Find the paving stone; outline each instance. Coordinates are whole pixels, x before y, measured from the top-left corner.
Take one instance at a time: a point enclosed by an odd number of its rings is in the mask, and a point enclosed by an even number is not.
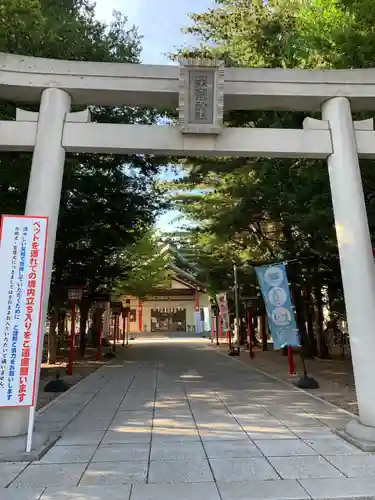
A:
[[[323,458],[319,456],[298,456],[296,457],[270,457],[269,460],[283,479],[297,479],[320,478],[325,478],[344,477],[340,472]]]
[[[139,443],[137,444],[120,444],[100,445],[94,455],[92,462],[110,462],[141,461],[148,461],[150,452],[150,445],[147,443]]]
[[[89,446],[81,445],[73,445],[69,446],[54,446],[42,457],[40,461],[34,463],[34,464],[43,463],[57,464],[61,463],[88,463],[91,459],[96,449],[96,445],[87,445]]]
[[[182,483],[180,484],[159,484],[137,485],[134,486],[132,491],[131,500],[220,500],[220,498],[215,483]]]
[[[6,486],[17,477],[18,474],[25,469],[29,462],[18,462],[16,463],[0,463],[0,488]]]
[[[102,444],[139,443],[150,443],[151,439],[151,432],[148,430],[140,430],[140,428],[137,432],[125,431],[120,427],[115,430],[110,430],[106,432],[102,440]]]
[[[182,409],[178,410],[169,410],[161,408],[160,409],[156,408],[155,411],[155,419],[164,418],[170,419],[173,418],[193,418],[193,415],[189,408],[185,410]]]
[[[34,489],[30,489],[26,488],[22,489],[4,489],[0,488],[0,499],[3,500],[39,500],[45,488]]]
[[[216,481],[229,482],[247,481],[251,478],[262,480],[279,479],[279,478],[275,471],[265,459],[256,457],[257,458],[238,458],[216,459],[210,459],[210,462]]]
[[[308,495],[295,479],[299,479],[313,491],[308,478],[328,477],[345,483],[345,474],[359,476],[371,488],[368,477],[375,477],[375,461],[337,438],[325,424],[335,425],[346,417],[339,411],[296,390],[289,388],[221,355],[199,341],[198,348],[192,345],[155,344],[127,349],[125,365],[119,353],[114,364],[102,367],[37,419],[37,426],[62,428],[74,412],[80,412],[63,431],[63,436],[43,459],[60,461],[69,460],[69,464],[34,463],[23,472],[5,492],[22,494],[21,485],[28,488],[51,485],[43,495],[43,500],[103,500],[114,499],[129,500],[130,484],[134,484],[131,500],[218,500],[219,496],[210,467],[202,447],[202,440],[220,489],[222,500],[304,500]],[[326,481],[326,492],[353,494],[354,499],[361,492],[358,479],[340,488]],[[149,476],[150,485],[146,484],[150,443],[152,449]],[[345,460],[354,457],[366,457],[363,462]],[[338,468],[331,464],[336,459],[340,462]],[[12,470],[10,481],[19,473]],[[283,477],[282,482],[270,461]],[[158,388],[154,387],[158,370]],[[265,459],[258,448],[262,449],[269,461]],[[72,463],[82,459],[86,463]],[[0,500],[9,500],[0,495]]]
[[[199,442],[179,442],[169,441],[171,442],[157,443],[152,442],[151,453],[151,460],[181,460],[189,458],[199,460],[205,460],[205,455],[204,450],[202,444]]]
[[[207,454],[208,458],[240,458],[261,457],[262,455],[258,448],[249,440],[225,441],[211,441],[205,442],[204,447]]]
[[[16,480],[11,484],[10,488],[33,488],[53,486],[66,487],[77,485],[87,465],[87,464],[45,464],[35,465],[33,464],[26,468]]]
[[[299,455],[317,455],[317,452],[312,449],[312,448],[302,441],[298,439],[293,439],[267,440],[254,440],[255,443],[266,457],[285,457]]]
[[[192,442],[202,442],[200,437],[197,430],[189,430],[189,432],[173,432],[173,433],[165,431],[157,430],[153,429],[152,436],[152,442],[153,444],[173,442],[185,443]]]
[[[163,460],[153,461],[150,463],[149,476],[149,483],[183,483],[206,482],[214,481],[207,459],[202,459],[198,460],[194,459],[186,459],[184,460]]]
[[[290,429],[284,426],[269,426],[255,425],[250,427],[246,426],[246,431],[249,437],[254,440],[266,439],[270,440],[270,439],[274,440],[283,439],[295,439],[296,435],[292,433]]]
[[[72,488],[64,488],[63,490],[59,488],[47,488],[40,500],[130,500],[131,485],[121,485],[120,487],[96,486],[80,486]]]
[[[375,478],[375,455],[363,453],[363,454],[354,455],[346,456],[327,456],[327,460],[349,477]]]
[[[160,427],[184,428],[188,428],[192,427],[195,428],[196,426],[195,422],[192,416],[184,417],[180,417],[175,415],[170,417],[155,417],[153,420],[153,425],[155,428]]]
[[[79,408],[72,408],[60,409],[53,406],[38,417],[38,422],[59,422],[63,421],[65,422],[69,422],[77,416],[79,412]]]
[[[148,466],[148,462],[144,461],[140,462],[101,462],[91,463],[85,472],[81,481],[80,480],[80,485],[84,486],[89,485],[116,485],[142,483],[146,482]]]
[[[332,436],[325,439],[306,440],[306,443],[314,449],[318,453],[323,456],[338,455],[362,455],[364,452],[342,439],[341,438]]]
[[[153,427],[152,432],[152,436],[153,442],[168,441],[200,441],[200,437],[196,428],[173,428]]]
[[[322,479],[307,479],[299,480],[304,489],[316,500],[336,499],[345,500],[352,500],[356,498],[365,498],[368,500],[375,497],[375,479],[365,478],[359,478]]]
[[[219,482],[218,487],[222,500],[275,500],[279,499],[286,500],[306,500],[311,498],[296,480],[276,480],[260,481],[255,479],[250,481],[232,483]]]
[[[240,440],[245,441],[250,439],[245,432],[239,428],[235,430],[228,430],[212,429],[214,430],[207,429],[199,430],[199,433],[203,442],[216,441],[222,441],[226,440],[229,441]]]
[[[76,431],[64,432],[61,438],[57,442],[55,446],[90,445],[98,445],[102,439],[106,431],[102,430],[103,431]]]
[[[293,426],[288,427],[294,435],[301,439],[306,440],[310,440],[325,439],[335,437],[335,436],[331,429],[327,427],[309,427]]]
[[[115,415],[111,425],[121,425],[144,426],[151,426],[153,419],[153,414],[150,412],[141,412],[133,411],[135,412],[127,411],[118,411]]]
[[[60,433],[59,432],[66,427],[66,424],[62,422],[40,422],[37,420],[35,424],[34,433],[46,434],[50,434],[56,432]]]
[[[74,420],[67,425],[64,430],[68,432],[77,431],[106,431],[111,423],[111,419],[102,420],[99,419],[95,420],[89,420],[86,422],[83,420],[78,421]]]

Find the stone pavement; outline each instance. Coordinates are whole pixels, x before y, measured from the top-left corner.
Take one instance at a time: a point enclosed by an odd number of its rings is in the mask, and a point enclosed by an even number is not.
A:
[[[269,378],[238,361],[223,355],[204,341],[170,343],[139,344],[125,350],[109,365],[104,366],[77,385],[38,415],[37,426],[62,431],[62,438],[36,463],[0,463],[0,500],[277,500],[375,498],[375,455],[364,453],[334,435],[330,429],[345,424],[351,417],[342,410]]]

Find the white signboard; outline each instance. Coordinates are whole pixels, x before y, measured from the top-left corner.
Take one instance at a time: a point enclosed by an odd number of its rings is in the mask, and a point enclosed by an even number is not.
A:
[[[200,334],[203,333],[202,326],[201,315],[199,311],[198,311],[196,312],[195,313],[195,332],[196,334]]]
[[[226,293],[221,293],[216,296],[219,308],[223,322],[223,326],[224,330],[229,330],[230,328],[229,313],[227,301]]]
[[[11,407],[20,406],[29,407],[34,406],[36,390],[35,389],[40,329],[47,232],[47,217],[2,216],[0,242],[0,394],[0,407]]]

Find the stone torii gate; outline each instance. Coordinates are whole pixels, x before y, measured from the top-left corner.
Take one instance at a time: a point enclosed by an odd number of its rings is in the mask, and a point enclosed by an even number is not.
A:
[[[0,151],[34,151],[25,215],[49,216],[49,230],[42,323],[46,317],[65,156],[66,152],[129,154],[135,153],[189,156],[219,156],[313,158],[327,158],[338,243],[360,417],[360,422],[351,422],[343,432],[348,439],[375,447],[375,272],[358,158],[375,158],[375,134],[372,119],[353,123],[351,111],[375,111],[375,70],[336,70],[316,71],[304,70],[225,68],[215,60],[183,60],[180,66],[162,66],[62,61],[0,54],[0,99],[32,104],[41,101],[39,114],[18,110],[15,121],[0,121]],[[89,112],[69,113],[72,105],[121,105],[179,109],[180,123],[174,126],[122,125],[90,123]],[[301,130],[281,129],[233,128],[222,127],[223,110],[281,110],[313,112],[321,110],[322,120],[307,118]],[[28,409],[8,408],[0,410],[0,437],[19,436],[27,432]]]

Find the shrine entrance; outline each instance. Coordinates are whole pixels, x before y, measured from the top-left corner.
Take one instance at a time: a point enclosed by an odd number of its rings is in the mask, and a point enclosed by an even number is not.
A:
[[[186,309],[178,308],[165,308],[161,309],[151,309],[151,332],[154,333],[158,332],[163,333],[186,332],[187,327],[186,316]]]
[[[375,70],[329,70],[321,71],[270,69],[226,68],[218,61],[205,59],[180,61],[180,66],[157,66],[60,61],[3,54],[0,72],[0,97],[11,102],[40,103],[39,114],[18,109],[15,121],[0,121],[0,149],[8,151],[34,151],[25,215],[48,217],[49,226],[42,312],[42,325],[46,318],[65,157],[66,153],[151,154],[182,156],[280,157],[327,159],[349,329],[359,411],[361,422],[346,429],[355,438],[366,436],[375,443],[375,366],[373,362],[375,343],[373,328],[375,321],[375,278],[373,258],[358,158],[375,158],[375,136],[373,120],[353,121],[351,112],[375,110]],[[178,109],[180,124],[161,126],[91,123],[89,110],[71,114],[71,105],[143,106],[164,109]],[[279,110],[312,112],[321,111],[321,120],[306,118],[302,129],[267,129],[223,127],[223,110]],[[8,408],[0,409],[0,437],[25,434],[28,418],[28,408]]]

